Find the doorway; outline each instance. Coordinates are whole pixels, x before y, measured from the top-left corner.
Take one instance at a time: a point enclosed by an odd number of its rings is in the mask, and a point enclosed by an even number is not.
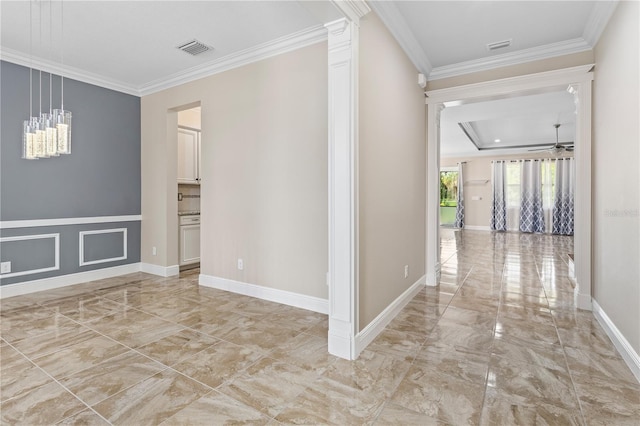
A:
[[[201,106],[190,106],[177,109],[177,127],[173,130],[177,138],[175,161],[176,165],[176,192],[178,225],[176,229],[170,229],[169,232],[177,232],[177,248],[179,269],[182,275],[185,271],[198,269],[200,265],[201,246],[200,242],[201,216],[201,176],[202,172],[201,151],[202,138],[201,133]]]
[[[574,252],[577,306],[582,309],[591,309],[591,117],[591,83],[593,79],[592,64],[576,67],[444,89],[426,91],[427,97],[427,216],[426,271],[427,285],[435,286],[439,283],[440,261],[440,222],[439,218],[440,158],[440,114],[445,107],[486,100],[518,96],[553,91],[566,90],[574,96],[576,111],[575,157],[576,165],[575,222],[575,254]]]

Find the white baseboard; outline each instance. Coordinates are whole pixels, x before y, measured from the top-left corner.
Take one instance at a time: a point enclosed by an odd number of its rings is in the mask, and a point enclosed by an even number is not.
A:
[[[436,287],[439,283],[440,278],[441,274],[441,263],[437,263],[435,266],[433,271],[428,271],[426,275],[422,278],[420,278],[425,280],[426,287],[427,286]]]
[[[590,294],[576,293],[575,296],[575,303],[577,308],[579,309],[591,311],[593,310],[592,298]],[[578,283],[576,283],[576,287],[580,290],[580,287]]]
[[[576,278],[575,271],[575,265],[574,261],[569,258],[567,262],[568,268],[568,274],[569,278],[575,282]]]
[[[355,357],[357,358],[362,351],[371,343],[414,297],[417,293],[425,287],[426,283],[426,276],[423,276],[404,292],[380,313],[375,319],[356,335],[355,344]]]
[[[140,271],[151,274],[163,277],[168,277],[175,276],[179,275],[179,265],[175,265],[166,267],[152,264],[144,263],[140,263]]]
[[[464,227],[465,230],[488,231],[491,231],[490,227],[488,226],[467,225],[466,225]]]
[[[141,263],[133,263],[124,265],[59,276],[5,285],[0,287],[0,299],[64,287],[101,279],[109,278],[141,271]]]
[[[283,304],[323,314],[328,314],[328,300],[292,292],[227,279],[208,275],[201,274],[199,277],[199,285],[214,288]]]
[[[328,351],[331,355],[347,360],[355,360],[359,354],[352,358],[350,349],[351,345],[351,341],[347,339],[342,336],[337,336],[333,334],[329,330],[328,337]]]
[[[594,299],[592,302],[594,315],[616,347],[638,381],[640,383],[640,357],[637,352],[633,349],[631,345],[615,325],[604,311]]]

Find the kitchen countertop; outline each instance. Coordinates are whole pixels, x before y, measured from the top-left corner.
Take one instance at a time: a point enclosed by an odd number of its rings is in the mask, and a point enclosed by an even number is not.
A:
[[[193,215],[200,215],[200,211],[181,211],[183,212],[178,212],[178,216]]]

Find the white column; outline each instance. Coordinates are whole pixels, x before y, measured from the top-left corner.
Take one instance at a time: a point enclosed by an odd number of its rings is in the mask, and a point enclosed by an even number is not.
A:
[[[571,84],[567,90],[574,95],[576,106],[576,132],[575,139],[577,143],[574,153],[576,168],[576,186],[574,204],[574,252],[575,276],[577,285],[576,304],[579,309],[592,310],[591,279],[591,249],[592,245],[591,236],[591,212],[592,208],[591,199],[591,154],[592,150],[591,135],[591,109],[592,105],[591,90],[591,79],[579,83]]]
[[[426,282],[427,286],[435,286],[439,283],[440,273],[440,225],[439,210],[440,196],[439,192],[440,184],[440,114],[445,105],[438,103],[431,104],[427,103],[427,156],[426,160],[427,168],[427,203],[426,210],[427,214],[426,239]]]
[[[328,101],[329,141],[328,169],[329,181],[329,270],[328,276],[329,292],[329,318],[328,349],[331,354],[346,359],[356,359],[355,338],[357,331],[357,287],[358,283],[357,210],[357,168],[358,142],[357,91],[358,27],[346,19],[341,19],[325,25],[328,30],[328,81],[329,97]]]

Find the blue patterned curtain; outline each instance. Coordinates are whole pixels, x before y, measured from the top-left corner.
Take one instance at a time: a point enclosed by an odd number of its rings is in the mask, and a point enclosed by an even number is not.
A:
[[[575,162],[573,158],[556,159],[555,193],[553,211],[553,226],[552,233],[563,235],[574,235],[574,202],[575,180]]]
[[[507,227],[506,220],[506,203],[505,190],[506,172],[505,161],[494,161],[492,164],[492,198],[491,211],[490,226],[491,230],[506,231]]]
[[[544,215],[542,201],[541,164],[540,160],[525,160],[520,163],[521,167],[521,198],[519,228],[521,232],[533,233],[543,233],[545,229]]]
[[[458,173],[457,196],[456,217],[454,226],[461,229],[464,228],[464,196],[463,185],[464,181],[463,176],[463,163],[458,163]]]

